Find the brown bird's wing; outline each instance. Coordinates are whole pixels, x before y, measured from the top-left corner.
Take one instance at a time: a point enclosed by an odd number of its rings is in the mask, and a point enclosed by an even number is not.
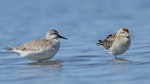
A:
[[[110,35],[106,37],[107,38],[103,40],[99,40],[99,43],[97,43],[98,45],[105,48],[106,50],[110,48],[112,45],[115,39],[116,33],[112,34],[110,34]]]

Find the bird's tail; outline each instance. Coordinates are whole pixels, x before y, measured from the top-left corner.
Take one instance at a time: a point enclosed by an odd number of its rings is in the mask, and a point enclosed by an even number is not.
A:
[[[99,40],[97,44],[96,42],[97,46],[102,46],[103,43],[102,40]]]
[[[4,48],[8,51],[12,51],[13,49],[13,47],[7,46]]]

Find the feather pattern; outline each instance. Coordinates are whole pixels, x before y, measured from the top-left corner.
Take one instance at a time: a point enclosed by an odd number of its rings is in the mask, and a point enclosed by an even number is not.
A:
[[[105,38],[107,39],[101,40],[100,39],[98,44],[97,42],[98,45],[104,47],[105,50],[106,48],[106,50],[110,48],[112,45],[115,39],[115,37],[116,33],[112,34],[110,34],[110,35]]]

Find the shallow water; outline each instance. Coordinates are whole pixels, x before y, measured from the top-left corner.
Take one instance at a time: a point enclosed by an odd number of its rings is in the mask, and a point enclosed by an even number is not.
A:
[[[101,83],[122,84],[148,84],[150,81],[150,71],[149,73],[150,65],[150,42],[149,38],[150,24],[150,0],[137,0],[135,3],[135,0],[70,0],[1,0],[0,3],[0,42],[0,71],[0,83],[5,84],[22,84],[33,83],[40,84],[44,83],[59,84],[97,84]],[[43,63],[39,62],[35,62],[30,60],[24,59],[17,55],[6,51],[5,48],[11,45],[18,45],[30,40],[33,39],[39,38],[44,36],[47,30],[52,29],[50,28],[54,28],[58,30],[60,34],[68,38],[70,40],[61,40],[61,47],[59,51],[56,56],[49,60]],[[131,31],[132,37],[132,43],[130,49],[125,53],[118,57],[121,59],[114,60],[114,57],[110,55],[105,51],[103,49],[96,46],[96,42],[100,39],[104,39],[108,34],[113,33],[120,27],[127,27]]]

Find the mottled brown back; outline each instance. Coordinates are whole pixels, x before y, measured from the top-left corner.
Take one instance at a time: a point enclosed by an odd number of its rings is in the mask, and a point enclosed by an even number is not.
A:
[[[99,44],[98,42],[97,44],[105,48],[106,50],[110,48],[112,45],[115,39],[115,35],[117,34],[113,33],[115,34],[110,34],[110,35],[106,37],[107,38],[103,40],[99,40]]]

